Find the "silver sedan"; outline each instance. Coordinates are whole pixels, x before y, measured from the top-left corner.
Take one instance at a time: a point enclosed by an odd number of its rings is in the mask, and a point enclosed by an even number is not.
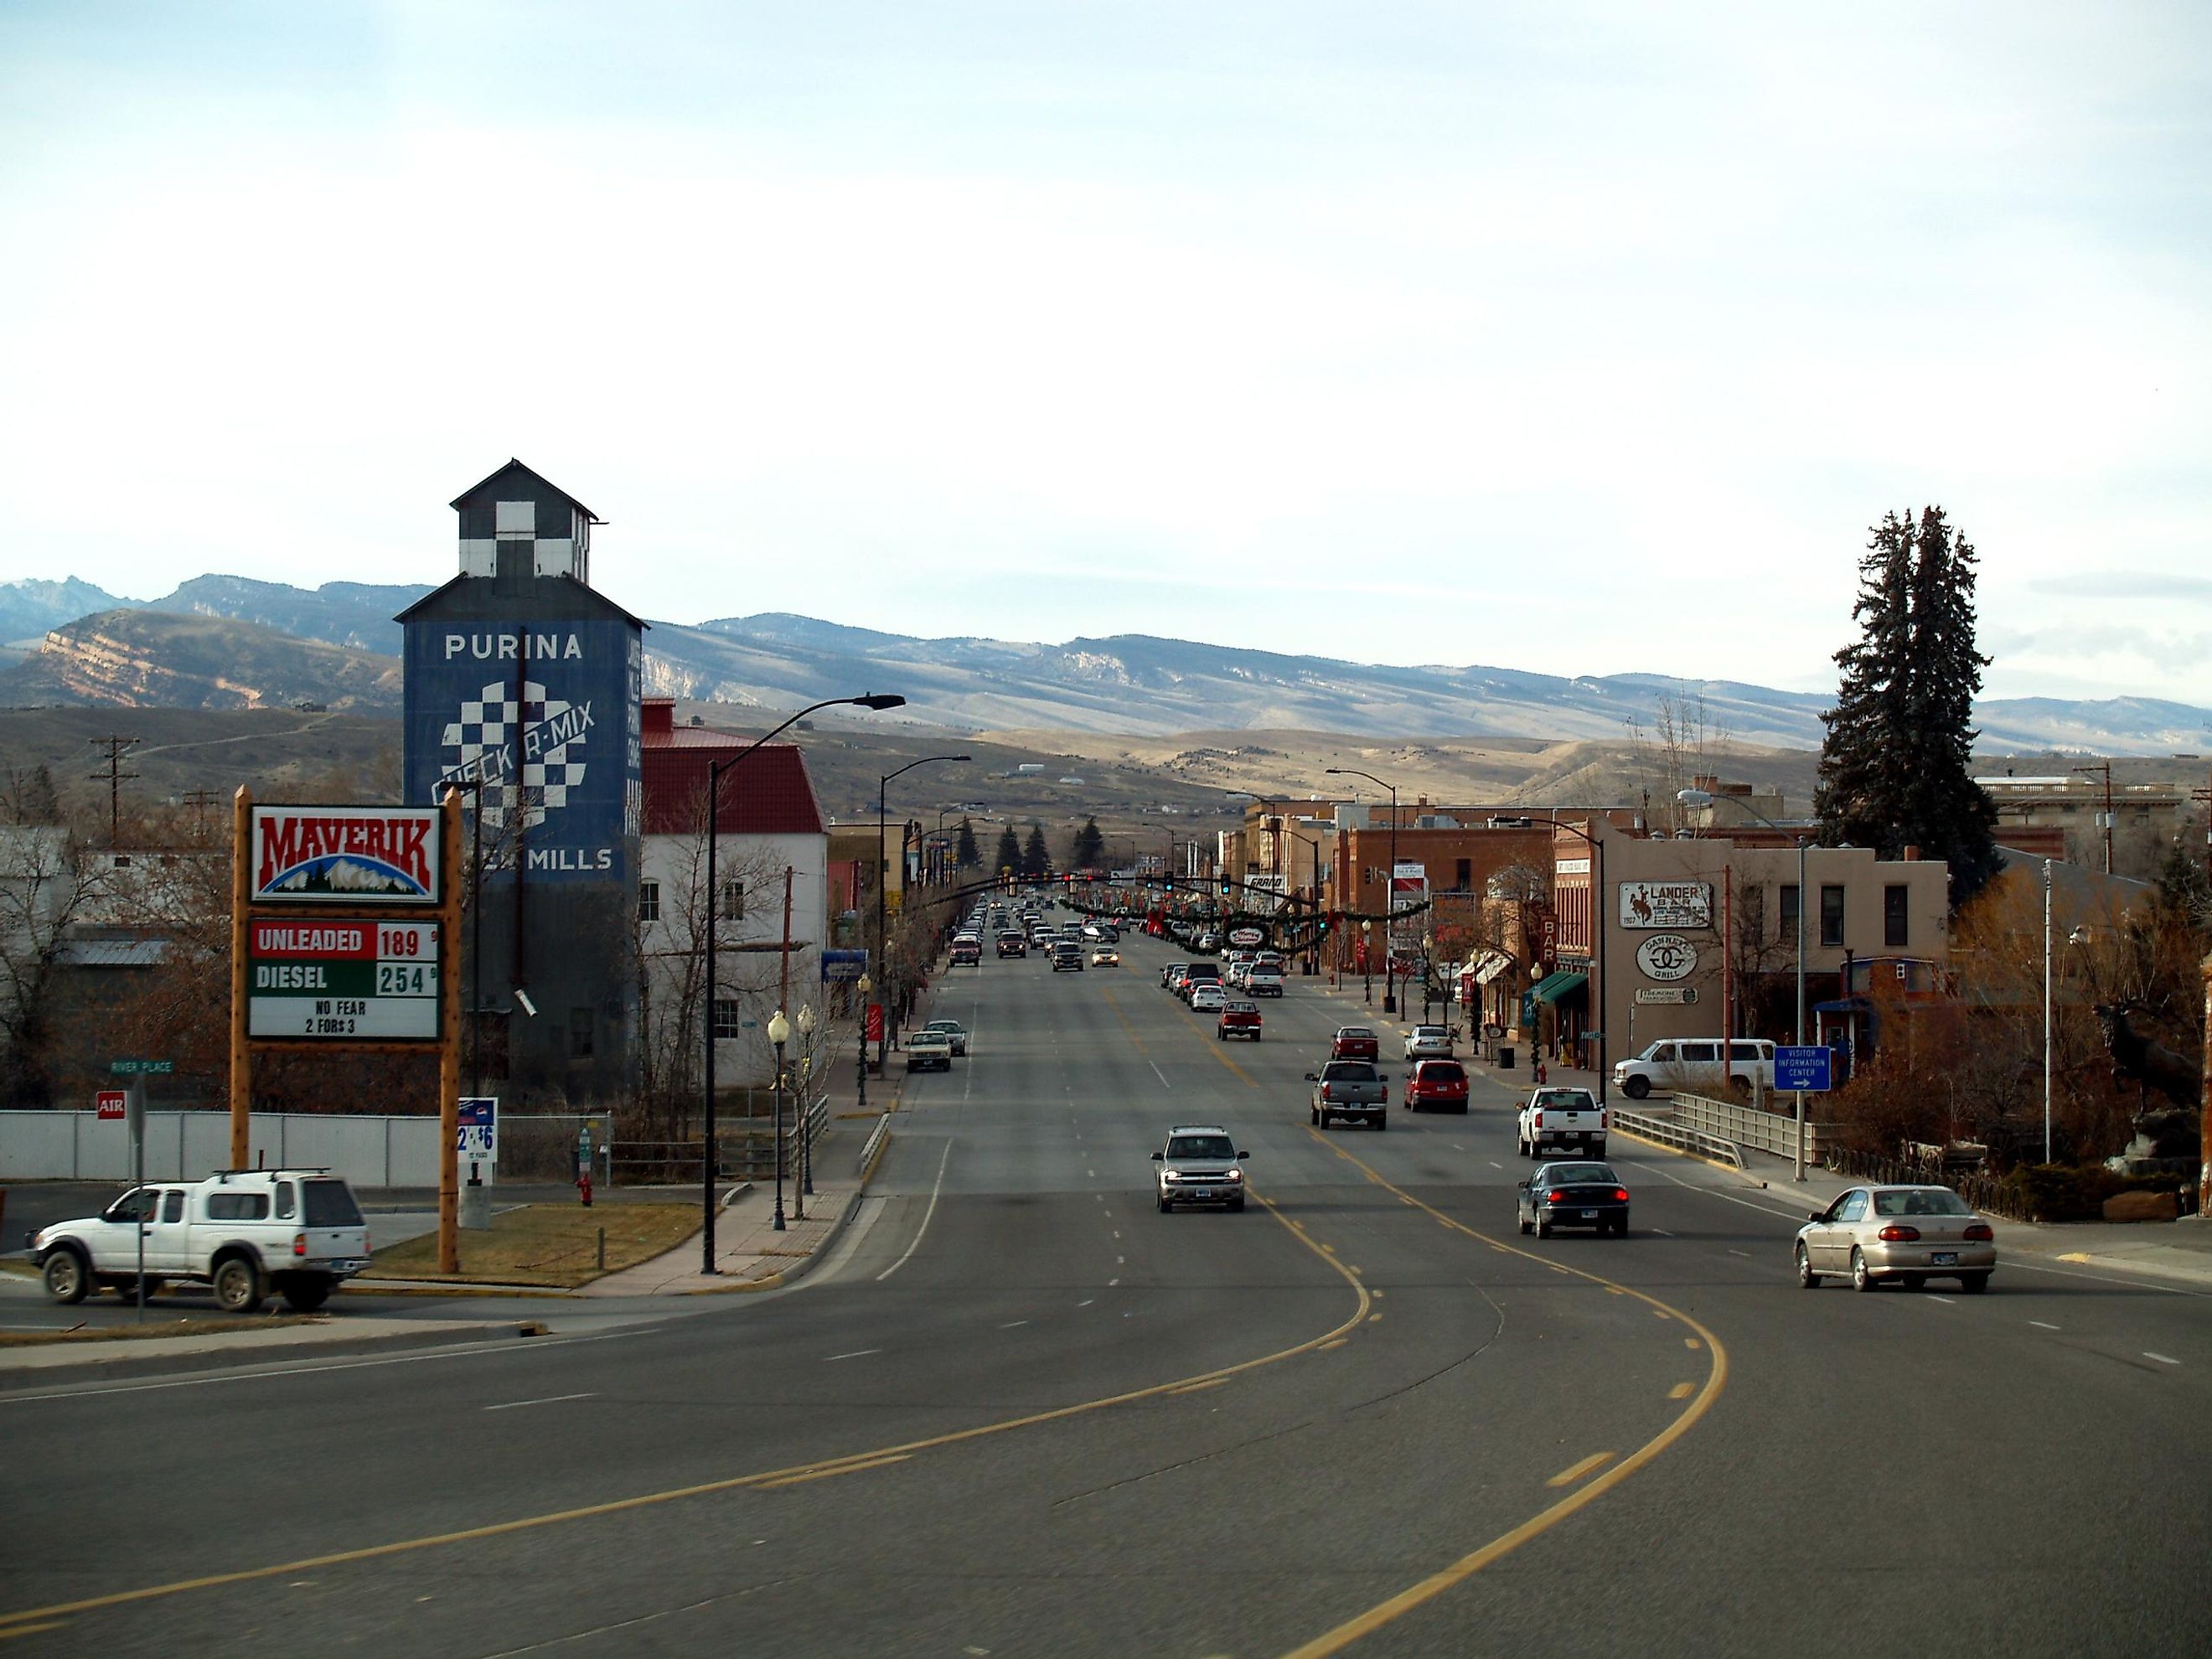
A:
[[[1842,1194],[1824,1211],[1815,1212],[1797,1234],[1793,1254],[1800,1285],[1815,1289],[1824,1275],[1847,1275],[1855,1288],[1864,1292],[1887,1280],[1917,1288],[1931,1277],[1955,1278],[1967,1293],[1984,1292],[1997,1263],[1994,1231],[1953,1190],[1938,1185],[1856,1187]]]

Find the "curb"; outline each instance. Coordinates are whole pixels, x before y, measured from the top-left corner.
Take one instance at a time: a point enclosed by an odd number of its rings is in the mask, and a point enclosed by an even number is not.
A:
[[[525,1338],[549,1334],[548,1328],[538,1320],[457,1326],[447,1331],[410,1331],[319,1340],[303,1335],[296,1340],[178,1352],[88,1354],[65,1362],[33,1365],[9,1365],[0,1359],[0,1393],[21,1391],[51,1381],[82,1382],[88,1377],[126,1379],[217,1368],[237,1368],[297,1358],[303,1354],[343,1358],[394,1350],[450,1347],[504,1338]],[[148,1347],[166,1339],[155,1338],[135,1344],[117,1343],[113,1346]],[[52,1352],[52,1348],[41,1348],[21,1352]],[[209,1339],[178,1338],[165,1340],[183,1341]]]
[[[796,1285],[803,1281],[823,1256],[827,1255],[857,1210],[861,1194],[857,1190],[847,1194],[839,1212],[819,1244],[801,1261],[762,1278],[737,1284],[707,1287],[678,1293],[687,1296],[714,1296],[750,1294]]]

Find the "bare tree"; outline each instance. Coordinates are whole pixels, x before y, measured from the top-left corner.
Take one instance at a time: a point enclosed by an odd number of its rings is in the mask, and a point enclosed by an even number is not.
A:
[[[1628,720],[1632,767],[1644,800],[1650,828],[1673,832],[1685,827],[1687,810],[1677,799],[1678,792],[1693,787],[1698,778],[1715,774],[1718,754],[1728,746],[1730,733],[1709,711],[1702,691],[1685,686],[1657,698],[1650,730],[1636,717]]]
[[[53,1104],[53,994],[64,934],[97,891],[97,873],[82,845],[66,826],[46,823],[0,825],[0,1098],[16,1105],[46,1106]]]

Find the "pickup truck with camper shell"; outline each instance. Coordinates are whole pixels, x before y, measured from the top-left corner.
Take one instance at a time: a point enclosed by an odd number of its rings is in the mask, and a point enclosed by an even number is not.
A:
[[[337,1287],[369,1265],[368,1229],[346,1181],[318,1168],[223,1171],[204,1180],[151,1182],[128,1190],[96,1216],[56,1223],[34,1233],[29,1245],[49,1297],[69,1305],[102,1288],[135,1297],[143,1260],[146,1297],[173,1281],[209,1285],[222,1311],[236,1314],[257,1312],[272,1290],[299,1312],[319,1309]]]

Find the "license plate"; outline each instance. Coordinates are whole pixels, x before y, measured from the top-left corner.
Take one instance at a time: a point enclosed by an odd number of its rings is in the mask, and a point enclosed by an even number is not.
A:
[[[358,1272],[364,1269],[368,1264],[367,1261],[356,1259],[334,1260],[330,1264],[331,1270],[348,1273]]]
[[[1598,1211],[1592,1209],[1586,1209],[1581,1212],[1581,1218],[1593,1219],[1597,1218]]]
[[[1195,1199],[1203,1200],[1210,1200],[1213,1195],[1213,1189],[1204,1188],[1194,1188],[1190,1195]]]
[[[1937,1266],[1952,1266],[1957,1264],[1958,1258],[1956,1252],[1935,1252],[1931,1254],[1931,1264]]]

